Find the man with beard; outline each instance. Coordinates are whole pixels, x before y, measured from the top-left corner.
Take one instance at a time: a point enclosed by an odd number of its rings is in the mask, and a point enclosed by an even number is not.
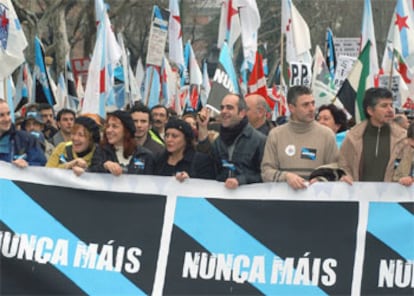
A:
[[[54,135],[58,132],[57,125],[54,116],[54,111],[52,106],[47,103],[40,103],[38,107],[38,111],[39,111],[42,117],[42,119],[44,123],[44,127],[43,132],[45,138],[50,141]]]
[[[243,184],[257,183],[261,182],[260,169],[260,163],[262,159],[264,146],[266,137],[250,125],[246,116],[247,108],[246,102],[242,96],[237,94],[228,94],[222,99],[220,117],[221,121],[220,134],[216,140],[211,144],[208,139],[208,131],[209,111],[206,107],[200,111],[198,116],[199,130],[197,151],[209,153],[214,160],[216,173],[216,179],[225,183],[225,187],[229,189],[234,189]]]
[[[378,182],[382,181],[391,182],[395,170],[398,166],[403,154],[403,150],[407,147],[405,143],[406,131],[393,121],[394,113],[392,93],[387,88],[371,88],[366,90],[363,102],[363,110],[367,119],[356,125],[348,133],[340,149],[339,167],[345,171],[346,175],[340,179],[350,184],[354,181],[361,181]]]
[[[305,86],[294,86],[289,89],[287,96],[287,101],[291,116],[288,122],[271,130],[267,138],[263,159],[261,166],[262,172],[262,177],[264,182],[287,182],[289,186],[295,189],[303,189],[307,187],[307,182],[313,170],[321,166],[337,162],[338,154],[338,149],[333,131],[325,126],[320,125],[315,119],[315,100],[313,97],[311,89]]]
[[[12,123],[10,113],[10,109],[7,103],[4,99],[0,99],[0,161],[4,161],[12,163],[18,167],[23,168],[32,165],[42,166],[46,163],[46,159],[38,141],[34,136],[25,131],[17,130]]]

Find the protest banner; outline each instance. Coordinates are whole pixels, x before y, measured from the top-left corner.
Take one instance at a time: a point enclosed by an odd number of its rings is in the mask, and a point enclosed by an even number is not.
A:
[[[395,183],[355,183],[351,186],[341,182],[317,183],[301,191],[295,191],[283,183],[270,183],[245,185],[236,190],[228,190],[219,182],[194,179],[181,183],[170,177],[132,175],[116,177],[109,174],[85,174],[78,178],[69,170],[30,167],[22,170],[10,164],[0,163],[0,294],[57,294],[64,293],[157,295],[168,294],[203,294],[354,295],[371,295],[375,294],[410,295],[414,292],[413,270],[414,248],[414,197],[412,189]]]

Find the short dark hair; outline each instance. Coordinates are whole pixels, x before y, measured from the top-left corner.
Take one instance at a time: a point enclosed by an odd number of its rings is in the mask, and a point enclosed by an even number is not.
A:
[[[56,121],[58,121],[58,123],[61,119],[62,115],[67,114],[72,114],[74,118],[76,118],[76,114],[73,110],[65,108],[61,109],[57,114],[56,117]]]
[[[39,112],[43,110],[47,110],[51,109],[53,111],[53,115],[54,113],[53,107],[50,104],[46,103],[40,103],[37,108]]]
[[[287,95],[287,103],[293,105],[295,105],[299,96],[306,95],[312,95],[312,91],[309,87],[302,85],[297,85],[289,88]]]
[[[132,114],[136,112],[140,112],[148,114],[149,118],[149,122],[151,123],[152,121],[152,117],[150,109],[148,107],[141,103],[136,103],[129,111],[130,114]]]
[[[234,93],[227,93],[223,98],[229,95],[233,95],[237,97],[238,97],[238,101],[237,105],[240,113],[241,110],[248,110],[247,104],[242,94]]]
[[[368,107],[375,108],[375,107],[380,99],[389,99],[393,100],[393,97],[391,91],[386,88],[380,87],[373,87],[366,90],[365,93],[363,101],[363,110],[365,115],[369,120],[370,116],[367,111]]]
[[[327,104],[329,105],[323,105],[319,107],[318,112],[318,116],[320,112],[324,110],[328,110],[331,114],[334,120],[335,124],[341,125],[340,126],[338,132],[340,132],[345,131],[348,127],[348,122],[346,114],[343,110],[338,108],[336,105],[332,104]]]
[[[242,94],[240,93],[241,94],[236,94],[238,97],[239,98],[238,103],[239,113],[242,110],[246,110],[248,109],[247,104]]]
[[[150,109],[151,113],[152,113],[154,109],[162,108],[166,111],[167,117],[168,119],[169,117],[169,112],[166,106],[162,105],[163,104],[159,104],[154,106]]]

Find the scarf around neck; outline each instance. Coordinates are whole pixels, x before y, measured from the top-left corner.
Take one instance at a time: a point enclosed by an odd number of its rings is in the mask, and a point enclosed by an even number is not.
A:
[[[234,141],[248,123],[248,120],[246,116],[238,123],[235,126],[227,127],[220,126],[220,137],[223,142],[228,146],[232,145]]]

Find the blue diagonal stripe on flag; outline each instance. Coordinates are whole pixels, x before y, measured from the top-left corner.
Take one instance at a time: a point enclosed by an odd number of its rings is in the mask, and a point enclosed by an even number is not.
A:
[[[203,198],[192,198],[178,197],[174,222],[176,226],[180,228],[210,252],[216,254],[220,253],[227,254],[241,254],[246,255],[252,258],[259,255],[272,260],[276,257],[280,257],[274,253],[226,216],[216,208]],[[265,275],[266,273],[266,280],[264,284],[260,283],[252,283],[250,284],[266,295],[326,295],[326,293],[317,286],[300,286],[281,284],[270,284],[271,264],[266,264]]]
[[[385,244],[406,259],[410,260],[414,259],[414,215],[413,215],[398,203],[371,202],[369,206],[368,226],[367,230]]]
[[[80,239],[67,229],[59,222],[35,202],[24,192],[10,180],[0,179],[0,186],[4,194],[0,195],[0,220],[16,233],[20,234],[25,233],[40,236],[45,236],[57,241],[57,239],[65,239],[70,240],[68,254],[69,259],[68,266],[55,265],[53,266],[74,282],[77,286],[90,295],[145,295],[145,293],[128,280],[125,276],[120,273],[112,271],[102,271],[91,269],[76,268],[71,265],[70,258],[74,258],[76,246]]]

